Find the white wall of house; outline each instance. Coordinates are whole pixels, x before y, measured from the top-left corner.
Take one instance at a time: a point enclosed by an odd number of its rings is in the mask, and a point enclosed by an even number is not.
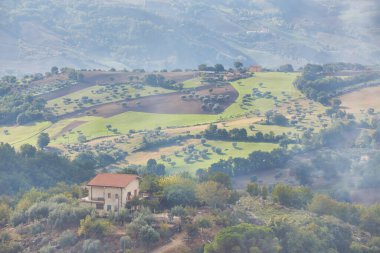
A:
[[[100,204],[90,204],[98,210],[102,207],[104,211],[117,211],[125,207],[126,203],[134,198],[134,197],[139,195],[139,182],[137,179],[133,181],[125,188],[108,187],[92,186],[88,186],[89,199],[95,201],[99,199],[104,199],[104,207]]]

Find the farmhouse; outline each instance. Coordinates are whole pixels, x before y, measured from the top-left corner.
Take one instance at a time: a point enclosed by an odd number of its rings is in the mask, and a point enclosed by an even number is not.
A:
[[[85,186],[88,191],[88,196],[82,199],[81,204],[93,207],[95,207],[97,211],[101,212],[104,211],[112,211],[116,212],[121,209],[125,208],[127,203],[139,195],[139,177],[136,175],[124,174],[120,174],[102,173],[104,174],[99,174],[95,177]]]
[[[263,70],[263,68],[259,65],[253,65],[249,67],[249,71],[252,72],[262,72]]]

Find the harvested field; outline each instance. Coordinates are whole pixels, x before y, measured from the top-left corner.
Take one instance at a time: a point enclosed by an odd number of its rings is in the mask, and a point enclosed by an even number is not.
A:
[[[78,121],[74,121],[69,124],[63,128],[60,132],[56,134],[53,138],[56,138],[63,135],[64,134],[87,122],[88,121],[82,121],[76,120]]]
[[[79,83],[76,85],[70,86],[54,91],[44,94],[37,96],[41,98],[42,98],[46,100],[52,100],[81,90],[85,89],[94,85],[95,84],[83,83]]]
[[[87,108],[88,109],[81,110],[63,115],[62,118],[67,118],[94,114],[94,115],[108,118],[121,113],[130,111],[169,114],[216,114],[209,111],[203,111],[201,107],[203,103],[198,99],[188,99],[184,100],[180,97],[185,93],[179,92],[173,92],[173,93],[149,96],[133,99],[108,103]],[[220,113],[228,107],[236,100],[239,94],[234,87],[228,84],[222,87],[216,87],[213,85],[202,86],[195,89],[198,95],[229,95],[230,97],[228,101],[220,104]],[[208,90],[212,87],[212,93]]]
[[[360,114],[362,112],[366,112],[368,108],[374,108],[377,113],[380,109],[380,100],[378,95],[380,94],[380,86],[376,87],[374,87],[364,88],[360,90],[349,93],[342,96],[340,98],[342,102],[342,107],[348,112],[356,114]]]
[[[93,71],[83,71],[81,72],[84,76],[84,80],[76,85],[67,87],[44,94],[38,96],[46,100],[50,100],[58,98],[87,88],[96,85],[107,85],[114,84],[131,82],[131,77],[141,79],[147,74],[151,73],[119,72]],[[181,82],[198,77],[200,73],[194,72],[161,72],[157,73],[163,76],[169,80],[173,80],[177,82]],[[64,75],[59,75],[57,76],[50,77],[43,80],[33,82],[33,85],[37,85],[42,86],[47,85],[51,82],[58,80],[66,80],[68,76]]]

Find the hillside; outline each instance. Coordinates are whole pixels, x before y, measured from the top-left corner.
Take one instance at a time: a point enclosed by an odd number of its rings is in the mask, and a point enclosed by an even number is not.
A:
[[[333,63],[321,65],[307,64],[301,72],[251,72],[243,67],[225,71],[163,71],[157,72],[102,70],[77,70],[69,68],[53,68],[45,75],[35,74],[21,77],[3,76],[0,83],[0,223],[0,252],[76,252],[91,253],[114,252],[155,252],[159,253],[186,252],[220,253],[241,252],[290,253],[378,253],[380,246],[380,211],[378,191],[380,187],[380,108],[374,93],[378,88],[379,74],[376,68],[351,63]],[[97,204],[91,206],[86,202],[94,191],[85,187],[88,181],[100,172],[117,179],[122,174],[136,174],[140,181],[132,199],[112,207],[104,199],[116,202],[126,194],[100,192],[100,197],[91,197]],[[107,214],[100,211],[106,207]]]
[[[163,0],[129,1],[109,1],[69,0],[65,1],[31,0],[1,1],[0,52],[0,72],[7,73],[44,72],[54,65],[81,68],[104,68],[133,69],[137,68],[156,69],[192,68],[198,64],[219,62],[228,66],[237,59],[247,64],[257,63],[270,67],[276,67],[285,63],[291,63],[299,67],[307,62],[322,63],[336,61],[350,61],[371,64],[378,63],[379,51],[378,43],[379,37],[379,10],[377,0],[359,1],[294,0],[285,2],[277,0],[249,1],[178,1]]]

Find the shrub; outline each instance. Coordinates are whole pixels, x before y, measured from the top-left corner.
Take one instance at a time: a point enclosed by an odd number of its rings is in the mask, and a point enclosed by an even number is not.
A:
[[[28,220],[28,216],[23,212],[15,212],[11,218],[11,221],[14,226],[18,226],[19,225],[27,222]]]
[[[124,253],[126,249],[128,249],[132,248],[133,244],[133,243],[130,237],[128,236],[124,236],[120,238],[120,247],[123,251]]]
[[[56,206],[55,203],[43,202],[40,202],[33,204],[26,212],[30,220],[36,220],[44,218],[47,218],[49,215],[50,210],[51,210],[57,207]]]
[[[101,252],[101,248],[100,241],[98,240],[88,239],[83,242],[82,251],[84,253],[96,253]]]
[[[42,253],[51,253],[55,252],[55,250],[52,246],[48,245],[47,245],[43,247],[37,252]]]
[[[58,245],[63,248],[69,246],[71,246],[75,244],[77,240],[77,237],[75,233],[69,230],[65,230],[61,235],[58,240]]]
[[[310,190],[310,189],[303,187],[292,187],[287,185],[281,184],[277,184],[274,188],[272,192],[272,197],[274,201],[282,205],[289,207],[300,208],[304,208],[311,200],[313,196]]]
[[[145,225],[139,229],[139,235],[138,233],[139,239],[139,241],[148,247],[148,248],[152,245],[156,243],[160,240],[160,235],[155,229],[148,225]]]
[[[91,209],[90,208],[82,207],[75,207],[64,204],[59,204],[56,209],[52,210],[49,214],[48,221],[49,224],[53,226],[53,228],[63,228],[72,225],[79,225],[81,219],[85,218],[85,217],[91,213]]]
[[[5,225],[9,222],[11,215],[12,212],[9,206],[5,203],[0,203],[0,227]]]
[[[96,219],[98,220],[93,219],[91,216],[87,215],[85,218],[80,221],[80,226],[78,230],[78,234],[81,235],[90,236],[101,237],[108,233],[108,232],[110,228],[110,224],[108,221],[102,220]]]

